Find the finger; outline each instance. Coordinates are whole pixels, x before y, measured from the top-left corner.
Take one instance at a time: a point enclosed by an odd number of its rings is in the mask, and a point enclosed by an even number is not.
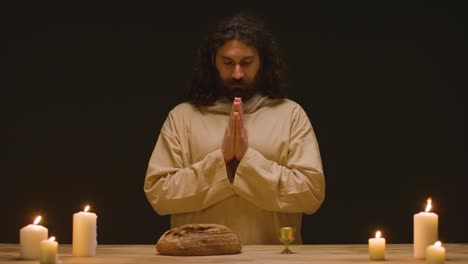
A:
[[[234,104],[236,108],[236,111],[238,111],[241,118],[243,118],[243,105],[242,98],[240,97],[236,97],[234,101]]]
[[[231,113],[230,114],[232,115],[234,111],[235,113],[236,109],[236,100],[234,99],[232,103]]]
[[[234,110],[235,112],[239,112],[240,103],[236,101],[235,103],[234,101]]]
[[[245,140],[246,131],[244,127],[244,121],[240,116],[238,113],[236,116],[236,128],[235,126],[236,134],[236,140],[240,145],[241,141]]]
[[[236,130],[237,132],[241,133],[244,128],[244,120],[240,113],[241,112],[238,112],[236,120]],[[238,134],[240,135],[242,134]]]
[[[235,126],[236,121],[235,114],[236,112],[234,111],[232,115],[231,114],[229,124],[230,136],[234,137],[233,136],[235,135],[236,125]]]
[[[242,137],[242,132],[240,128],[240,119],[239,114],[238,112],[234,112],[235,124],[235,130],[236,134],[235,139],[235,143],[237,146],[240,140],[241,135]]]
[[[240,117],[238,112],[236,115],[236,129],[235,148],[235,153],[236,159],[241,160],[245,152],[245,146],[247,145],[246,141],[245,134],[246,131],[243,131],[242,126],[243,123],[241,118]]]
[[[235,97],[233,104],[233,106],[235,110],[235,111],[239,112],[240,117],[242,118],[243,114],[243,106],[242,99],[239,97]]]
[[[237,112],[238,110],[241,119],[243,119],[243,103],[241,98],[239,98]]]

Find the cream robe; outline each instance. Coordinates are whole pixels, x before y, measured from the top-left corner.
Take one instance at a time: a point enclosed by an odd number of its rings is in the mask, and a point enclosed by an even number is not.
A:
[[[325,183],[319,149],[313,129],[305,111],[296,103],[288,99],[273,100],[257,95],[244,103],[244,117],[247,130],[249,147],[239,164],[232,185],[229,180],[226,166],[221,150],[222,141],[229,118],[232,103],[224,100],[218,101],[214,106],[197,108],[188,103],[183,103],[175,107],[169,114],[162,128],[150,160],[144,184],[144,190],[148,200],[156,212],[161,215],[171,214],[171,227],[192,223],[215,223],[225,225],[238,234],[244,244],[278,244],[277,232],[281,226],[296,226],[296,243],[303,243],[300,234],[302,213],[312,214],[320,207],[325,195]]]

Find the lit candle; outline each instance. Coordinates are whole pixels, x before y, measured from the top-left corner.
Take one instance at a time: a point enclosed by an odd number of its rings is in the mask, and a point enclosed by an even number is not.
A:
[[[385,238],[381,238],[381,232],[377,230],[375,237],[376,238],[370,238],[368,242],[369,250],[369,256],[371,260],[384,260],[385,252],[386,241]]]
[[[443,264],[445,260],[445,248],[440,245],[442,245],[440,241],[437,241],[434,245],[428,246],[426,249],[426,262],[429,264]]]
[[[73,227],[72,250],[72,256],[95,256],[96,252],[97,240],[97,229],[96,225],[97,215],[88,211],[90,206],[86,206],[83,212],[78,212],[73,215]]]
[[[48,235],[48,229],[38,224],[41,220],[41,216],[38,216],[35,220],[33,224],[30,224],[24,227],[20,231],[20,254],[21,258],[26,259],[39,259],[40,255],[40,241],[47,239]]]
[[[40,242],[40,264],[56,264],[57,262],[57,255],[58,243],[59,242],[55,241],[55,237],[51,236],[48,240],[44,240]]]
[[[432,202],[430,198],[427,201],[427,205],[425,211],[414,215],[414,258],[425,258],[426,248],[436,242],[438,238],[438,215],[429,211],[431,210],[432,206]]]

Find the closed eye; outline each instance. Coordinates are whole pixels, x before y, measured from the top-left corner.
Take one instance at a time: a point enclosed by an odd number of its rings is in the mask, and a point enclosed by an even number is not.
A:
[[[228,65],[234,64],[233,63],[233,61],[229,59],[225,58],[223,58],[223,64]]]

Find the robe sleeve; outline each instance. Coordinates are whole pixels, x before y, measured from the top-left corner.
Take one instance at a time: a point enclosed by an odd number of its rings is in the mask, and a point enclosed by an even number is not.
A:
[[[170,114],[164,124],[151,157],[149,163],[144,183],[144,191],[148,200],[156,212],[161,215],[183,213],[199,211],[204,209],[235,194],[227,174],[225,162],[220,148],[208,154],[201,160],[188,166],[184,166],[181,145],[177,133],[177,128],[174,116]]]
[[[287,163],[282,165],[266,158],[258,151],[252,148],[249,148],[240,162],[236,172],[233,184],[235,192],[248,201],[265,210],[280,212],[313,214],[321,205],[325,196],[325,183],[318,144],[311,124],[306,113],[299,107],[293,112],[287,158]]]

